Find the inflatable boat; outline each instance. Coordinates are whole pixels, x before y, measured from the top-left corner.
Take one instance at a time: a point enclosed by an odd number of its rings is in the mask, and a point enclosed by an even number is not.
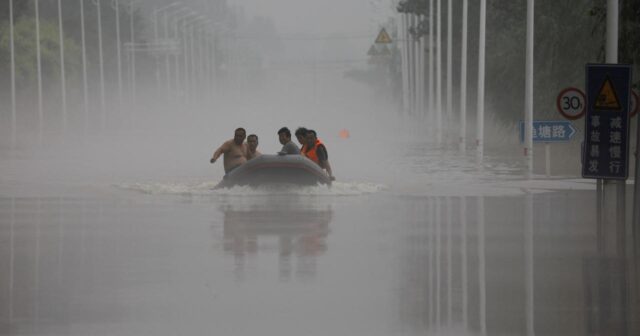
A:
[[[262,155],[249,161],[225,175],[222,181],[216,185],[215,189],[237,186],[283,185],[283,184],[306,185],[331,184],[330,178],[316,163],[301,155]]]

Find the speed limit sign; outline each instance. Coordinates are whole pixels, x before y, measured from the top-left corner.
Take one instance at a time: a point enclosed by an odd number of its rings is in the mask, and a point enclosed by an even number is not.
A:
[[[632,89],[631,94],[631,100],[630,113],[630,117],[634,117],[638,112],[640,108],[639,103],[640,97],[637,91]]]
[[[579,89],[573,87],[569,87],[562,90],[557,97],[557,106],[558,112],[566,118],[570,120],[575,120],[581,118],[585,112],[586,108],[585,100],[586,102],[585,94]]]

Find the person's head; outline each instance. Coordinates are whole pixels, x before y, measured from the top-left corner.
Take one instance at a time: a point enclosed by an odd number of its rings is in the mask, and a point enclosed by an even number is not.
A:
[[[313,130],[309,130],[306,132],[305,139],[305,144],[306,144],[308,148],[312,148],[315,145],[317,138],[316,132]]]
[[[299,127],[295,132],[296,137],[298,141],[301,145],[304,145],[306,142],[305,138],[308,130],[307,129],[303,127]]]
[[[249,148],[252,152],[256,150],[258,145],[258,136],[254,134],[252,134],[247,137],[247,143]]]
[[[284,145],[290,141],[291,141],[291,134],[290,130],[286,127],[282,127],[278,132],[279,139],[280,143]]]
[[[234,137],[234,141],[237,145],[241,145],[244,141],[246,137],[246,130],[243,128],[238,128],[235,130]]]

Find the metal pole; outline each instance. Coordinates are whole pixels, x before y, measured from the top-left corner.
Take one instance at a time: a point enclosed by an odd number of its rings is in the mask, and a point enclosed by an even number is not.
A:
[[[119,113],[122,114],[123,94],[123,84],[122,71],[121,48],[120,20],[119,0],[114,0],[115,13],[116,23],[116,43],[117,61],[118,83],[118,93]]]
[[[525,141],[524,154],[527,167],[527,171],[526,172],[527,178],[531,178],[533,171],[533,137],[532,133],[533,125],[533,95],[534,91],[533,87],[534,65],[534,0],[527,0],[527,20],[526,43],[526,72],[525,95],[524,137]]]
[[[65,61],[64,38],[64,34],[62,14],[62,0],[58,0],[58,9],[59,31],[60,58],[61,87],[62,107],[63,134],[66,134],[67,124],[67,109],[66,84]]]
[[[160,98],[159,92],[160,94],[160,62],[158,54],[159,50],[154,54],[155,71],[156,87],[156,95]],[[153,12],[153,23],[154,41],[153,45],[158,49],[159,34],[158,29],[158,12],[156,7]]]
[[[443,131],[442,104],[442,55],[441,51],[442,41],[441,5],[441,0],[437,0],[437,4],[436,15],[437,19],[436,54],[436,125],[437,129],[436,132],[437,144],[442,145]]]
[[[480,22],[479,33],[478,80],[477,112],[477,136],[476,141],[477,159],[481,162],[483,158],[484,134],[484,112],[485,78],[485,39],[486,17],[486,0],[480,0]]]
[[[17,142],[17,127],[16,98],[16,85],[15,62],[14,32],[13,4],[13,0],[9,0],[9,8],[10,30],[10,41],[11,77],[11,147],[15,149]]]
[[[434,26],[433,22],[433,18],[434,0],[430,0],[429,3],[429,111],[431,118],[431,122],[433,125],[433,116],[435,108],[435,104],[434,100],[435,96],[435,89],[434,82],[435,78],[434,71],[434,34],[433,30]]]
[[[171,84],[170,77],[171,79],[170,70],[170,59],[168,54],[166,54],[164,58],[165,60],[166,80],[166,84],[167,94],[171,94]],[[165,41],[169,41],[168,25],[168,15],[166,11],[165,10],[163,19],[164,23],[164,29],[163,31],[164,35],[164,39]]]
[[[83,96],[84,118],[84,134],[87,135],[88,133],[89,117],[88,88],[87,67],[86,44],[85,28],[84,11],[84,0],[80,0],[81,29],[81,39],[82,57],[83,79]]]
[[[408,111],[409,98],[408,77],[408,37],[408,31],[407,14],[405,13],[400,14],[402,40],[403,40],[401,49],[402,65],[401,72],[402,70],[402,82],[403,104],[403,109],[405,113]]]
[[[462,23],[461,69],[460,96],[460,123],[459,146],[459,151],[466,152],[466,110],[467,88],[467,43],[468,35],[467,37],[468,25],[467,23],[468,19],[468,0],[463,0]]]
[[[132,50],[131,55],[131,86],[132,106],[135,110],[136,104],[137,106],[136,99],[136,66],[135,43],[135,32],[134,19],[135,15],[134,6],[135,1],[130,1],[130,28],[131,38],[130,36]]]
[[[35,9],[36,39],[36,47],[37,69],[38,109],[38,139],[40,146],[43,142],[43,138],[44,118],[42,96],[42,67],[41,60],[40,37],[39,12],[39,0],[34,0]]]
[[[452,0],[448,0],[447,17],[447,79],[446,88],[447,92],[446,96],[447,100],[447,106],[446,110],[447,116],[447,135],[452,131],[453,113],[452,82]]]
[[[101,0],[94,0],[94,3],[97,7],[97,15],[98,35],[99,57],[100,87],[101,121],[101,128],[105,130],[106,124],[106,108],[105,91],[104,68],[104,59],[103,50],[102,33],[101,10]]]

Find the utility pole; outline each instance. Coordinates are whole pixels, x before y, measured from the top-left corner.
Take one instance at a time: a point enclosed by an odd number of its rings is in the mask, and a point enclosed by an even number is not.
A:
[[[66,84],[65,61],[64,36],[63,22],[62,15],[62,0],[58,0],[58,9],[59,31],[60,58],[61,87],[62,107],[63,134],[66,135],[67,125],[67,109]]]
[[[130,71],[131,79],[131,87],[132,107],[135,111],[137,105],[136,88],[136,65],[135,42],[135,27],[134,23],[135,11],[134,5],[136,0],[130,0],[130,31],[131,35],[130,38],[132,51],[131,54],[131,73]]]
[[[442,145],[443,135],[442,100],[442,54],[441,50],[442,42],[441,4],[441,0],[437,0],[437,6],[436,13],[437,19],[436,56],[436,120],[437,128],[436,132],[437,142],[438,145]]]
[[[484,113],[485,79],[485,41],[486,19],[486,0],[480,0],[480,16],[479,39],[478,73],[478,84],[477,107],[477,135],[476,142],[477,158],[480,163],[483,159],[484,135]]]
[[[533,98],[534,54],[534,0],[527,0],[527,15],[526,46],[526,72],[525,95],[525,104],[524,133],[525,145],[524,152],[527,168],[527,178],[531,178],[533,171],[533,138],[532,134],[533,124]]]
[[[43,143],[44,115],[43,111],[42,72],[40,41],[39,11],[39,0],[34,0],[35,9],[36,41],[37,74],[38,110],[38,142],[41,146]]]
[[[453,118],[453,109],[452,86],[452,20],[452,0],[448,0],[447,17],[447,84],[447,92],[446,96],[447,100],[447,106],[446,110],[447,116],[447,134],[450,134],[453,130],[452,126]]]
[[[105,130],[106,126],[106,105],[105,90],[104,67],[103,44],[102,33],[101,10],[101,0],[94,0],[94,3],[97,7],[97,19],[98,33],[99,55],[100,84],[100,92],[101,114],[101,129]]]
[[[87,65],[86,46],[85,25],[84,12],[84,0],[79,0],[80,4],[81,26],[81,40],[82,57],[83,79],[83,96],[84,118],[84,135],[88,135],[89,117],[88,87]]]
[[[466,150],[466,110],[467,88],[467,37],[468,23],[467,25],[468,17],[468,0],[463,0],[462,23],[461,69],[460,98],[460,125],[459,146],[459,150],[464,153]]]
[[[433,123],[433,115],[435,111],[435,102],[434,104],[435,93],[434,78],[435,80],[434,71],[434,34],[433,30],[434,26],[433,22],[433,18],[434,0],[429,0],[429,64],[429,78],[428,82],[429,88],[429,111],[431,118],[431,123]]]
[[[16,90],[15,57],[14,34],[14,21],[13,0],[9,0],[9,7],[10,29],[10,40],[11,78],[11,145],[12,149],[15,149],[17,144],[17,127],[16,98]]]
[[[116,45],[117,61],[118,93],[118,109],[120,114],[122,114],[123,98],[123,85],[122,70],[121,47],[120,20],[119,0],[113,0],[113,6],[115,11],[116,25]]]

